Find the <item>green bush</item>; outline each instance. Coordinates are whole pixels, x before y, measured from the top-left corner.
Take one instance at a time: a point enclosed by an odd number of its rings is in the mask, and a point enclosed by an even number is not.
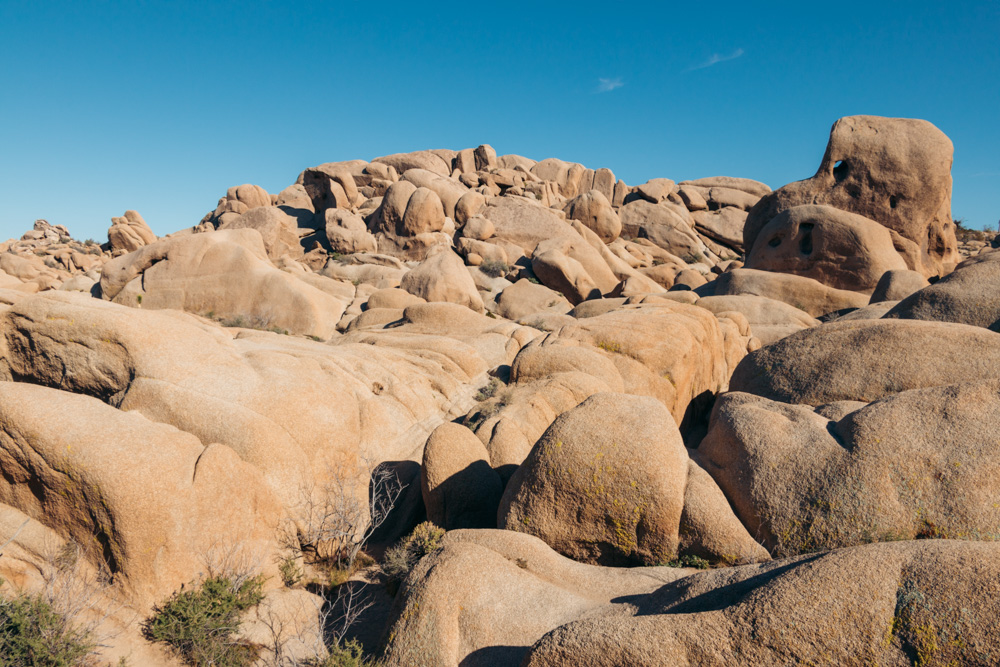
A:
[[[425,522],[420,524],[405,538],[399,543],[386,551],[382,569],[387,577],[387,581],[390,591],[394,594],[398,587],[421,558],[435,550],[438,546],[445,533],[443,529],[430,522]]]
[[[329,654],[325,659],[312,661],[307,663],[308,667],[375,667],[378,663],[364,658],[363,651],[363,647],[355,640],[351,640],[341,644],[335,645],[329,648]]]
[[[0,596],[0,664],[4,667],[74,667],[93,664],[90,658],[96,646],[94,639],[87,631],[74,627],[70,620],[58,613],[40,596],[21,595],[11,600]]]
[[[710,568],[710,564],[707,560],[697,556],[691,555],[683,555],[678,558],[666,563],[667,566],[677,568],[685,568],[708,569]]]
[[[160,606],[155,607],[153,614],[143,625],[144,635],[151,641],[169,643],[190,665],[221,667],[250,667],[259,657],[259,648],[234,639],[239,629],[241,613],[262,601],[263,578],[258,576],[239,583],[224,575],[208,578],[197,588],[179,591]]]

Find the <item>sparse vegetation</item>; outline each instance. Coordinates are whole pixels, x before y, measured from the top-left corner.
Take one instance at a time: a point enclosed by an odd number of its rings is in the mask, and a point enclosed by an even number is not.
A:
[[[504,386],[502,382],[497,377],[491,377],[489,383],[480,389],[474,397],[477,402],[485,401],[496,395],[500,388]]]
[[[486,259],[479,267],[480,271],[486,275],[493,278],[498,278],[507,274],[509,270],[509,266],[504,262],[497,259]]]
[[[258,315],[254,316],[240,314],[235,316],[226,318],[218,318],[219,323],[224,327],[231,328],[240,328],[267,331],[283,335],[289,335],[289,331],[285,329],[273,325],[270,318]]]
[[[363,648],[355,639],[333,645],[329,649],[329,654],[325,659],[306,662],[306,667],[376,667],[378,663],[364,657]]]
[[[611,341],[598,341],[595,346],[607,352],[617,354],[621,354],[623,350],[619,342]]]
[[[72,667],[96,664],[93,659],[93,651],[96,647],[96,641],[87,629],[74,626],[72,620],[59,613],[40,595],[20,595],[11,599],[0,595],[0,663],[5,667]]]
[[[321,565],[331,572],[338,570],[353,573],[355,564],[368,538],[385,522],[405,487],[388,467],[362,465],[369,479],[368,503],[359,498],[353,487],[356,469],[329,469],[328,479],[321,487],[302,490],[299,508],[300,521],[293,531],[290,527],[282,539],[286,547],[305,558],[306,562],[313,565]]]
[[[294,555],[288,555],[279,562],[278,567],[282,581],[286,587],[292,587],[298,584],[303,578],[303,571]]]
[[[89,667],[97,664],[97,650],[100,644],[112,636],[98,629],[111,613],[119,610],[115,597],[103,579],[92,572],[82,556],[81,548],[73,542],[66,542],[60,547],[44,554],[39,573],[45,586],[36,593],[0,594],[0,667]],[[0,555],[29,522],[25,521],[7,541],[0,545]],[[5,582],[0,578],[0,588]]]
[[[709,569],[711,564],[705,559],[697,556],[686,554],[666,563],[667,567],[682,568]]]
[[[154,608],[153,614],[143,625],[144,634],[150,641],[167,643],[177,651],[187,663],[196,667],[249,667],[259,658],[259,648],[235,638],[240,626],[240,614],[263,601],[263,578],[259,576],[248,578],[228,576],[211,576],[195,588],[179,591],[161,605]]]
[[[386,552],[382,568],[387,578],[387,584],[391,593],[395,594],[399,586],[409,573],[424,556],[434,551],[438,546],[445,533],[443,529],[430,522],[425,522],[420,524],[404,539]]]

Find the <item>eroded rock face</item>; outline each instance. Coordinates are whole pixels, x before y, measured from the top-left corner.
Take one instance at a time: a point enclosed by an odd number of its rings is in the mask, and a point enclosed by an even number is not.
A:
[[[24,383],[0,382],[0,465],[5,473],[0,480],[0,502],[13,506],[88,548],[98,563],[123,583],[138,602],[147,607],[197,577],[213,547],[240,548],[263,557],[277,553],[277,529],[284,512],[259,470],[241,460],[233,450],[220,444],[204,445],[198,438],[168,425],[151,421],[137,412],[123,412],[90,397]]]
[[[177,309],[200,314],[212,313],[217,316],[244,323],[238,326],[277,329],[327,339],[333,335],[346,304],[327,293],[287,273],[276,269],[269,261],[260,235],[255,229],[234,229],[165,239],[107,263],[102,274],[101,283],[103,298],[125,305],[147,309]]]
[[[302,505],[302,493],[342,470],[351,484],[367,485],[367,474],[358,470],[359,461],[399,461],[417,457],[430,430],[446,415],[463,413],[471,402],[472,386],[489,367],[473,348],[451,338],[408,332],[366,341],[347,341],[334,346],[267,332],[244,331],[236,335],[182,313],[127,308],[76,294],[56,292],[23,299],[3,314],[0,326],[6,346],[5,365],[20,380],[98,398],[122,410],[135,410],[152,421],[172,425],[204,442],[225,444],[262,473],[266,482],[290,512]]]
[[[967,325],[901,320],[874,319],[837,321],[796,333],[748,355],[734,371],[730,384],[731,390],[750,393],[779,401],[817,406],[827,403],[845,400],[869,402],[906,390],[1000,377],[1000,334]]]
[[[872,220],[827,206],[795,206],[775,216],[760,230],[754,245],[748,252],[745,265],[749,269],[759,269],[809,277],[833,288],[858,291],[872,291],[883,274],[892,270],[904,270],[908,267],[902,257],[895,251],[889,230]]]
[[[687,454],[675,422],[668,411],[653,398],[599,392],[554,421],[509,482],[500,505],[497,524],[502,528],[536,535],[559,552],[579,561],[608,565],[660,564],[676,556],[680,518],[687,475]]]
[[[919,290],[908,296],[888,312],[884,317],[891,318],[963,323],[986,328],[995,331],[1000,331],[1000,266],[1000,253],[990,252],[967,260],[958,266],[954,272],[932,285]]]
[[[873,542],[935,537],[987,540],[1000,539],[1000,510],[995,501],[995,490],[1000,482],[1000,451],[991,435],[1000,425],[1000,380],[990,380],[904,391],[868,404],[846,400],[817,407],[785,404],[734,391],[718,399],[708,433],[697,450],[697,459],[719,484],[747,529],[777,555],[788,555]]]
[[[155,242],[157,238],[140,214],[133,210],[127,210],[123,216],[112,218],[112,225],[108,232],[109,243],[113,254],[129,253],[145,245]]]
[[[951,171],[953,147],[947,136],[928,121],[867,116],[852,116],[840,119],[833,126],[826,152],[815,176],[783,187],[763,197],[752,209],[744,227],[744,248],[753,248],[761,231],[777,215],[795,206],[807,204],[827,205],[874,220],[892,231],[897,250],[913,258],[914,265],[908,267],[929,276],[946,275],[958,261],[954,224],[951,217]]]

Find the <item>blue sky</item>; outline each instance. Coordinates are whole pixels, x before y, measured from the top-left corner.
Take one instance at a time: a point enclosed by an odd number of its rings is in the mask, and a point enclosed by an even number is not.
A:
[[[490,142],[499,153],[518,153],[537,159],[553,157],[609,168],[631,185],[656,177],[683,179],[723,174],[759,179],[774,187],[815,173],[832,123],[841,116],[860,114],[928,118],[955,142],[953,214],[979,228],[1000,218],[1000,2],[730,3],[456,3],[452,4],[333,2],[29,2],[2,0],[0,15],[0,239],[21,234],[37,217],[68,226],[77,238],[105,239],[110,218],[134,207],[160,235],[195,224],[231,186],[251,181],[274,193],[293,182],[300,170],[318,163],[434,147],[461,148]]]

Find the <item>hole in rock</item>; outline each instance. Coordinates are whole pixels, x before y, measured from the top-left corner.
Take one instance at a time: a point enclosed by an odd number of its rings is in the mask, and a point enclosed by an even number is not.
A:
[[[898,200],[896,196],[892,195],[889,199],[889,204],[891,209],[895,209],[896,208],[898,204]]]
[[[835,163],[833,170],[833,176],[838,183],[844,180],[848,176],[849,168],[847,161],[841,160]]]
[[[779,246],[781,243],[781,238],[776,236],[777,237],[774,237],[768,241],[768,245],[773,248]]]
[[[811,238],[814,225],[811,223],[804,223],[799,226],[800,235],[802,235],[799,244],[801,253],[805,255],[810,255],[813,250],[812,238]]]

